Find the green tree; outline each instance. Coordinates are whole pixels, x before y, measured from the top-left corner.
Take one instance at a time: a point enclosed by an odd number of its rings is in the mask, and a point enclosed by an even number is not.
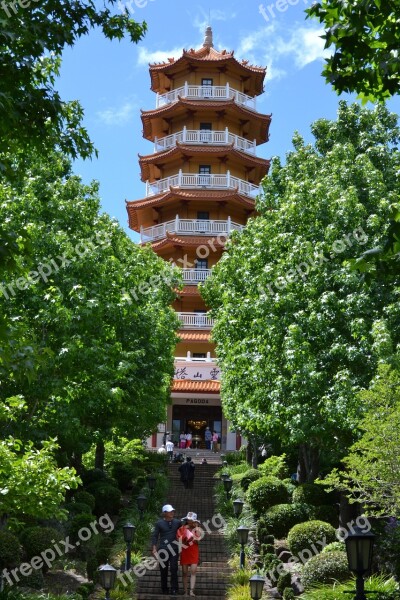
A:
[[[360,503],[363,507],[363,511],[368,515],[392,517],[400,518],[400,463],[398,459],[400,452],[400,439],[398,434],[400,426],[400,374],[399,370],[388,365],[379,365],[378,372],[369,389],[359,393],[360,400],[367,409],[367,413],[359,425],[362,436],[350,449],[349,454],[342,459],[343,469],[334,469],[330,475],[324,480],[324,484],[329,484],[334,488],[346,492],[352,502]]]
[[[364,101],[383,101],[400,92],[400,59],[399,55],[400,39],[400,0],[354,0],[350,3],[339,0],[322,0],[315,3],[306,11],[309,16],[318,18],[325,28],[325,49],[334,46],[333,55],[327,59],[323,73],[327,82],[331,84],[338,93],[347,92],[357,92]]]
[[[13,425],[12,434],[33,440],[55,437],[70,460],[76,459],[94,443],[98,442],[100,467],[104,442],[114,434],[142,438],[164,419],[170,381],[173,371],[173,350],[176,340],[177,318],[170,306],[178,280],[174,270],[148,248],[142,248],[132,242],[116,223],[105,214],[100,214],[96,184],[83,185],[78,177],[72,175],[70,162],[60,154],[51,154],[46,163],[33,161],[24,182],[16,187],[6,183],[0,191],[2,220],[29,230],[32,246],[32,269],[26,278],[14,279],[11,273],[2,285],[1,308],[11,321],[23,317],[39,347],[42,358],[32,382],[17,380],[11,368],[1,383],[3,398],[16,395],[24,396],[28,409],[25,417]]]
[[[61,54],[66,46],[73,46],[80,37],[88,34],[91,28],[99,27],[107,39],[121,39],[126,35],[134,42],[139,42],[146,30],[146,23],[139,24],[130,18],[128,13],[116,14],[116,0],[106,0],[101,8],[91,0],[67,0],[61,3],[56,0],[48,0],[21,2],[4,0],[0,6],[0,133],[2,158],[0,164],[0,176],[5,174],[9,178],[15,176],[16,167],[23,170],[27,151],[33,150],[45,155],[51,149],[58,147],[71,156],[89,157],[94,153],[94,147],[82,125],[83,110],[78,101],[64,102],[54,86],[59,71]],[[16,164],[15,157],[19,159]]]
[[[279,438],[287,450],[299,447],[299,470],[301,480],[312,480],[317,476],[321,452],[340,459],[339,452],[353,441],[354,428],[363,410],[356,392],[368,385],[375,371],[374,324],[384,320],[395,344],[399,341],[400,330],[399,307],[395,290],[399,275],[368,282],[344,263],[366,244],[378,245],[384,237],[391,205],[398,198],[400,154],[395,146],[399,139],[396,116],[380,105],[373,112],[341,101],[337,121],[318,120],[312,127],[316,145],[306,145],[297,134],[294,138],[295,151],[288,154],[285,167],[276,158],[273,162],[271,176],[264,180],[264,193],[257,203],[259,216],[251,220],[242,234],[235,234],[202,291],[216,321],[213,333],[223,374],[222,387],[222,405],[236,428],[250,435],[262,435],[267,439]]]

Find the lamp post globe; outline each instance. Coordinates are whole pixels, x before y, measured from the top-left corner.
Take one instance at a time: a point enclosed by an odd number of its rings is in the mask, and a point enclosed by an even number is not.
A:
[[[99,578],[99,582],[101,586],[105,589],[106,593],[105,598],[108,600],[110,599],[110,593],[109,595],[110,590],[114,587],[117,573],[116,569],[107,563],[98,569]]]
[[[244,526],[239,526],[236,530],[238,537],[239,543],[241,544],[240,559],[240,568],[244,569],[245,565],[245,554],[244,547],[247,543],[250,530],[250,529]]]
[[[249,579],[250,589],[250,593],[252,600],[261,600],[264,586],[265,582],[265,579],[261,576],[257,574],[255,574]]]
[[[373,548],[375,536],[371,531],[366,531],[358,526],[354,526],[348,534],[345,540],[346,549],[349,568],[356,576],[356,593],[355,600],[366,600],[366,595],[364,589],[364,576],[371,568],[372,562]]]
[[[136,497],[138,509],[139,510],[141,519],[143,518],[143,514],[146,508],[147,504],[147,498],[143,493]]]
[[[156,477],[153,475],[151,474],[147,476],[147,480],[148,486],[151,492],[155,489],[156,481]]]
[[[241,514],[243,509],[244,503],[245,502],[240,499],[237,499],[233,501],[233,508],[235,517],[238,518]]]
[[[227,499],[229,499],[231,488],[232,490],[233,481],[229,476],[223,479],[223,485],[226,492]]]

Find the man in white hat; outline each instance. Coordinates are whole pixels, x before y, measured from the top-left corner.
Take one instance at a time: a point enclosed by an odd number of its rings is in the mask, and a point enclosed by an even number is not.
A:
[[[162,507],[163,517],[156,522],[154,528],[151,541],[153,554],[158,558],[161,577],[161,589],[163,595],[169,595],[168,580],[168,569],[170,570],[171,588],[171,595],[178,595],[178,559],[179,557],[175,543],[177,531],[182,524],[180,520],[174,518],[174,514],[175,510],[172,505],[167,504]]]

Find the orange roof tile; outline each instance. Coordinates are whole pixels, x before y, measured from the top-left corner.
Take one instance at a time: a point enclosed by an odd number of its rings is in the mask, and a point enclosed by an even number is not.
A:
[[[190,286],[184,286],[182,290],[178,290],[176,291],[177,295],[182,296],[200,296],[200,293],[198,289],[197,285],[192,285]]]
[[[203,332],[184,330],[186,331],[179,331],[178,335],[181,341],[196,342],[211,342],[211,333],[204,331]]]
[[[220,394],[220,381],[201,381],[179,380],[173,380],[171,391],[174,392],[194,392],[213,393]]]
[[[155,251],[165,246],[174,246],[193,247],[197,247],[202,245],[206,245],[208,240],[212,240],[212,244],[216,247],[224,248],[226,241],[226,236],[180,236],[173,233],[167,232],[166,237],[153,243],[152,242],[152,247],[154,251]]]

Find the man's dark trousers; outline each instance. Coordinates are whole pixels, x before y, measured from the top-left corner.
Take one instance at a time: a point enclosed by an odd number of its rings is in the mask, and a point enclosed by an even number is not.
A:
[[[168,592],[168,569],[170,569],[171,579],[171,591],[178,591],[178,554],[173,555],[172,553],[168,551],[168,558],[164,559],[160,562],[161,586],[163,592]],[[167,551],[165,548],[163,552]]]

